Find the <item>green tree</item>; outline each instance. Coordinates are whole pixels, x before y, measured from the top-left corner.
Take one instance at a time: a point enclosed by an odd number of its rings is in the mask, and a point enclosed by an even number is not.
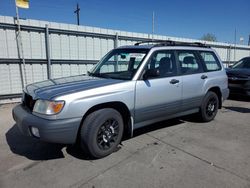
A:
[[[216,42],[217,40],[216,36],[215,35],[211,33],[206,33],[208,34],[204,34],[201,38],[201,40],[209,41]]]

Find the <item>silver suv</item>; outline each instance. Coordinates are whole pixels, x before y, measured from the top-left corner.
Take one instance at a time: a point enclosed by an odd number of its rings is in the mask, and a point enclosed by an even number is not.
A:
[[[82,75],[44,81],[28,85],[23,92],[22,104],[16,106],[13,110],[13,116],[21,132],[25,135],[31,136],[44,141],[69,144],[80,143],[82,149],[95,158],[101,158],[112,153],[121,141],[124,135],[132,136],[134,130],[147,125],[164,120],[194,113],[204,122],[212,121],[216,115],[218,108],[221,108],[223,100],[227,99],[229,91],[226,72],[216,52],[209,47],[198,43],[184,43],[169,41],[146,41],[147,43],[138,43],[133,46],[120,47],[109,52],[95,67],[88,75]]]

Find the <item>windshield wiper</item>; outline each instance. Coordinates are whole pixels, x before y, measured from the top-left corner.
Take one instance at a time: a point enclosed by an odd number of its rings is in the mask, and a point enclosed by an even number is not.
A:
[[[110,76],[106,74],[98,73],[88,72],[89,77],[90,76],[104,78],[110,78]]]
[[[90,76],[95,76],[96,77],[100,76],[100,73],[95,73],[87,71],[87,74]]]

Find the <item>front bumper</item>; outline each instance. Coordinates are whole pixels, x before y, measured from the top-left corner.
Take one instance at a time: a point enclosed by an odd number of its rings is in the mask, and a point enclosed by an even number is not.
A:
[[[235,94],[247,96],[250,96],[250,80],[247,78],[230,77],[228,79],[228,85],[230,92],[230,94]]]
[[[17,106],[13,108],[12,113],[14,119],[19,129],[22,133],[23,134],[27,136],[35,137],[31,132],[31,127],[36,127],[39,131],[40,136],[38,139],[48,142],[56,143],[71,144],[75,143],[77,137],[77,133],[81,122],[81,118],[64,119],[56,120],[49,120],[38,117],[34,115],[28,111],[21,105],[17,105]]]
[[[225,89],[223,89],[222,92],[222,101],[226,100],[229,96],[229,89],[227,88]]]

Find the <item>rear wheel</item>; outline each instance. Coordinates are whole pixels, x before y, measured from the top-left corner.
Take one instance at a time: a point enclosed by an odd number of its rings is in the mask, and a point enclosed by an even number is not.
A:
[[[203,102],[201,106],[200,113],[200,117],[202,121],[207,122],[208,122],[214,119],[217,113],[219,105],[219,100],[217,94],[211,91],[209,91],[205,96],[203,100]]]
[[[120,113],[114,109],[110,108],[105,108],[96,111],[88,115],[84,121],[80,132],[81,138],[81,146],[83,150],[88,152],[92,157],[97,158],[101,158],[106,156],[110,154],[115,151],[122,138],[124,126],[122,117]]]

